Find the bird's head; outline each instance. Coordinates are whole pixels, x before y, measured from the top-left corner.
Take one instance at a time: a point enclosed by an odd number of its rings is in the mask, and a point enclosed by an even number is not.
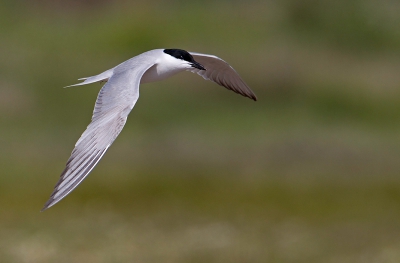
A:
[[[164,49],[164,53],[165,53],[171,56],[176,59],[177,59],[186,66],[187,66],[187,69],[193,69],[193,68],[201,70],[206,70],[201,64],[194,60],[193,56],[188,52],[184,50],[178,49]]]

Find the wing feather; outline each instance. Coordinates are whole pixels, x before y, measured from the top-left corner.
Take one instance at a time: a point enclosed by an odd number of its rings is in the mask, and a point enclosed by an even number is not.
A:
[[[206,80],[210,80],[220,85],[241,95],[249,98],[255,101],[257,100],[257,98],[253,91],[247,85],[233,68],[226,62],[220,58],[212,55],[202,54],[201,53],[189,52],[193,56],[194,60],[198,62],[203,65],[206,69],[205,71],[196,69],[190,70],[194,73],[196,73],[201,76]]]
[[[77,142],[56,185],[49,199],[44,206],[42,210],[43,211],[54,205],[66,196],[81,183],[96,165],[119,134],[125,125],[128,115],[134,106],[139,96],[139,88],[140,80],[145,71],[154,64],[142,64],[137,65],[124,66],[123,70],[118,70],[117,66],[112,75],[100,91],[97,98],[93,113],[92,120]]]

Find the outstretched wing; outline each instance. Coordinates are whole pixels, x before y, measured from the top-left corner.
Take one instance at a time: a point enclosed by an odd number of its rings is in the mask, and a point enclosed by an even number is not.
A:
[[[218,57],[211,55],[192,52],[188,52],[193,56],[194,60],[198,62],[203,65],[206,70],[193,69],[189,71],[196,73],[201,76],[206,80],[210,80],[226,88],[244,96],[254,100],[254,101],[258,100],[255,94],[241,78],[235,70],[226,62]]]
[[[139,96],[139,88],[140,80],[145,71],[153,65],[139,65],[132,68],[116,68],[108,81],[99,92],[95,106],[91,122],[80,138],[77,142],[64,170],[49,199],[44,206],[42,211],[52,206],[58,202],[68,194],[87,176],[102,157],[106,151],[120,133],[126,122],[128,115],[134,106]]]

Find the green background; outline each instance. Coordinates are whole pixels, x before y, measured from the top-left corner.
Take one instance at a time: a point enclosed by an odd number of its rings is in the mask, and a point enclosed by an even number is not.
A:
[[[400,6],[397,0],[348,0],[330,1],[325,0],[171,1],[1,1],[0,7],[0,262],[320,262],[337,263],[400,262]],[[231,63],[260,99],[254,102],[187,72],[162,82],[142,85],[139,99],[123,131],[99,164],[79,187],[58,204],[43,213],[39,212],[54,187],[75,143],[89,122],[100,84],[66,89],[61,87],[77,83],[76,79],[100,73],[135,55],[154,48],[177,48],[216,55]]]

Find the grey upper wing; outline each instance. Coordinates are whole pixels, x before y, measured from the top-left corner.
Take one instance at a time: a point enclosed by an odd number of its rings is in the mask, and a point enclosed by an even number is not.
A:
[[[64,170],[49,199],[43,207],[42,211],[52,206],[58,202],[74,189],[90,172],[102,157],[108,148],[119,134],[126,122],[128,115],[134,106],[139,96],[139,88],[140,80],[145,71],[153,65],[140,65],[130,69],[116,70],[100,91],[97,98],[91,122],[80,138],[77,142]]]
[[[204,66],[206,70],[193,69],[189,71],[196,73],[201,76],[206,80],[210,80],[235,92],[256,101],[257,99],[255,94],[241,78],[238,74],[228,63],[216,56],[198,53],[192,52],[188,52],[193,56],[194,60],[198,62]]]

